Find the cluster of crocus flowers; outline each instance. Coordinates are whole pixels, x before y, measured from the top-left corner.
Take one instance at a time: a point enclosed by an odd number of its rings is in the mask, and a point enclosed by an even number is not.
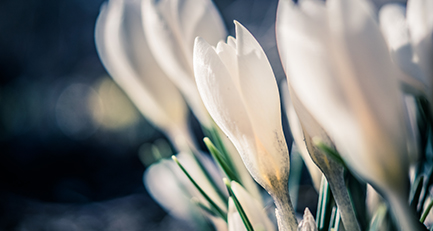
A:
[[[403,5],[385,5],[378,14],[369,0],[301,0],[295,3],[290,0],[280,0],[277,11],[276,28],[278,47],[287,80],[282,88],[286,112],[294,141],[293,151],[298,149],[308,168],[316,189],[320,194],[317,224],[307,208],[299,225],[290,199],[288,185],[290,166],[289,150],[283,130],[280,94],[274,73],[265,53],[253,35],[235,20],[235,37],[228,36],[220,15],[211,0],[110,0],[102,9],[97,22],[95,34],[97,48],[101,59],[108,72],[125,91],[146,118],[164,131],[181,154],[173,157],[180,169],[171,160],[161,159],[146,169],[144,180],[149,193],[172,215],[187,220],[192,220],[199,214],[211,222],[216,230],[275,230],[276,226],[265,211],[262,196],[252,178],[270,194],[276,207],[274,216],[279,230],[325,230],[322,226],[333,215],[334,229],[338,230],[341,220],[345,230],[363,230],[367,225],[361,224],[358,198],[354,198],[353,183],[356,175],[359,189],[365,193],[367,182],[387,200],[399,230],[424,230],[422,223],[432,206],[427,206],[419,223],[410,209],[423,212],[433,178],[430,161],[425,164],[416,162],[426,157],[433,118],[431,111],[432,102],[433,18],[431,0],[409,0],[406,17]],[[214,163],[198,151],[187,124],[188,105],[210,138],[205,142],[214,159]],[[374,224],[380,223],[379,217],[385,217],[383,210],[377,209]],[[415,179],[411,184],[408,170],[415,167]],[[410,190],[410,207],[407,202]],[[334,203],[337,209],[331,211]]]
[[[382,192],[388,200],[402,230],[418,230],[419,225],[410,217],[407,201],[409,190],[408,174],[410,155],[417,155],[411,151],[411,134],[404,103],[400,80],[405,79],[404,74],[393,61],[389,53],[386,41],[376,18],[376,13],[370,2],[362,0],[330,0],[326,2],[311,0],[302,0],[297,5],[289,1],[280,1],[277,23],[277,39],[282,60],[287,76],[292,98],[296,98],[299,115],[308,115],[299,117],[306,136],[319,136],[319,134],[309,134],[312,120],[331,141],[349,168],[356,174]]]

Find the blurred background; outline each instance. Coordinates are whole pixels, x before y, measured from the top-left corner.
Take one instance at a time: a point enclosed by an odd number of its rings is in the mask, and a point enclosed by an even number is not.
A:
[[[148,195],[142,182],[146,159],[146,148],[151,143],[164,143],[165,137],[144,119],[128,99],[107,74],[98,57],[94,43],[94,26],[103,0],[0,0],[0,230],[10,231],[45,230],[49,231],[102,230],[188,230],[188,225],[169,217]],[[268,56],[279,81],[284,78],[275,43],[274,25],[277,0],[219,0],[215,2],[222,15],[230,34],[234,36],[234,18],[245,25],[260,42]],[[190,123],[198,128],[197,122],[192,117]],[[199,141],[201,134],[197,132]]]

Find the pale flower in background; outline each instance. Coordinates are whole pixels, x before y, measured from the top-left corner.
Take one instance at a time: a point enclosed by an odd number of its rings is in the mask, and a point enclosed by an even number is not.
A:
[[[254,229],[254,230],[273,231],[277,230],[275,226],[268,217],[264,209],[259,201],[252,197],[241,185],[234,181],[231,182],[231,187],[236,197]],[[228,205],[229,208],[227,218],[228,216],[228,231],[237,231],[246,230],[245,226],[236,208],[232,199],[230,197]]]
[[[277,214],[280,230],[296,230],[297,223],[288,193],[289,155],[287,146],[282,129],[280,103],[278,89],[272,69],[261,47],[251,34],[239,23],[235,22],[236,28],[236,38],[228,37],[227,43],[219,42],[216,48],[211,46],[203,38],[197,37],[194,48],[194,71],[198,88],[203,101],[210,114],[219,127],[223,130],[233,143],[239,152],[248,170],[255,180],[268,191],[275,201],[277,208]]]
[[[199,211],[198,207],[191,203],[191,198],[197,198],[200,203],[209,206],[208,203],[177,165],[172,159],[162,159],[147,168],[143,179],[147,190],[152,197],[168,212],[175,217],[189,221],[193,221],[197,212]],[[197,183],[204,191],[223,211],[227,211],[227,204],[221,197],[212,184],[204,174],[202,170],[195,160],[193,156],[187,153],[179,153],[177,156],[178,159]],[[203,158],[203,163],[213,179],[217,183],[220,191],[224,191],[224,187],[218,170],[211,160],[207,158]],[[214,217],[212,219],[216,226],[221,227],[221,219]]]
[[[214,45],[219,41],[225,38],[227,34],[224,24],[220,15],[211,0],[143,0],[142,8],[143,16],[143,22],[146,33],[146,37],[150,44],[150,48],[158,63],[173,82],[181,91],[195,115],[203,126],[209,129],[212,127],[212,121],[206,110],[200,97],[194,80],[193,63],[193,47],[195,37],[199,36],[204,38],[210,43]]]
[[[408,182],[409,153],[407,140],[409,126],[406,122],[403,97],[397,77],[402,74],[390,58],[386,44],[375,17],[376,13],[369,2],[361,0],[330,0],[325,3],[312,0],[303,0],[297,6],[290,1],[280,1],[277,23],[277,34],[279,50],[289,83],[302,104],[326,132],[335,144],[338,151],[351,170],[383,191],[391,203],[392,208],[397,216],[402,230],[416,229],[416,225],[407,214]]]
[[[147,43],[141,22],[140,1],[136,0],[111,0],[102,6],[96,25],[95,32],[96,47],[101,60],[108,72],[116,82],[126,93],[144,116],[155,125],[164,131],[178,149],[187,151],[192,144],[191,138],[187,126],[187,122],[188,110],[181,94],[158,65],[152,56]]]

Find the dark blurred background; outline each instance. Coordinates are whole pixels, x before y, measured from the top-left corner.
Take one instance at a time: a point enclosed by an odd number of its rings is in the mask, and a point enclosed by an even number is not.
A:
[[[165,212],[149,197],[142,183],[142,177],[145,167],[138,156],[145,146],[158,140],[165,139],[161,133],[146,121],[107,74],[98,57],[94,43],[94,25],[103,0],[0,0],[0,230],[10,231],[47,230],[51,231],[100,230],[182,230],[190,228],[185,224],[166,216]],[[275,46],[274,25],[277,1],[224,0],[215,2],[221,11],[230,34],[234,34],[233,19],[240,21],[256,36],[268,54],[279,80],[284,77]],[[197,123],[191,118],[192,125]]]

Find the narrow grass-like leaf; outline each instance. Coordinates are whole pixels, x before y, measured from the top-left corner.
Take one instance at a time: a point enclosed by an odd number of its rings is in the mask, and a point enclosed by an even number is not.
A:
[[[208,149],[215,160],[219,165],[224,172],[231,181],[235,181],[239,183],[240,180],[239,179],[227,162],[226,158],[223,157],[221,153],[214,145],[211,140],[207,137],[204,138],[204,143],[205,143]]]
[[[232,198],[238,212],[247,230],[248,231],[254,231],[253,227],[248,218],[239,201],[238,200],[231,187],[231,184],[229,180],[225,178],[224,177],[224,182],[226,185],[230,195]]]
[[[383,204],[379,206],[374,215],[371,221],[368,231],[381,231],[382,227],[387,216],[387,207]]]
[[[424,222],[426,219],[433,206],[433,199],[432,199],[423,213],[420,219],[420,222],[423,223],[424,223]]]
[[[223,220],[227,221],[227,214],[220,208],[216,205],[216,204],[204,191],[195,181],[186,170],[174,155],[173,154],[172,158],[177,164],[185,174],[188,178],[202,195],[209,203],[216,212]]]
[[[334,231],[340,231],[342,224],[341,219],[341,215],[338,209],[338,207],[335,212],[335,218],[333,228],[334,226]]]
[[[422,191],[424,179],[424,175],[420,175],[415,181],[411,188],[410,195],[410,207],[414,210],[412,211],[417,211],[417,207],[419,202],[421,193]]]
[[[429,195],[428,190],[433,183],[433,166],[428,173],[425,181],[424,190],[424,194],[422,194],[421,199],[420,205],[421,205],[419,210],[418,213],[420,215],[424,207],[426,200],[427,199]]]
[[[212,186],[216,191],[218,195],[222,201],[227,201],[227,198],[223,193],[220,188],[217,184],[214,179],[208,171],[206,167],[204,166],[203,161],[204,160],[203,155],[202,157],[200,153],[191,153],[193,157],[208,181],[210,182]]]
[[[214,145],[224,159],[226,163],[238,180],[236,181],[241,185],[243,185],[243,183],[237,168],[233,161],[232,156],[230,155],[234,155],[233,153],[229,153],[226,148],[220,136],[220,134],[217,129],[218,129],[215,124],[211,129],[208,129],[204,128],[208,137],[214,142]]]
[[[319,231],[328,231],[332,213],[333,205],[333,197],[328,183],[325,177],[323,175],[322,177],[321,188],[320,188],[318,205],[316,217],[317,227]]]
[[[199,199],[195,197],[194,197],[189,201],[195,205],[205,212],[212,216],[218,216],[215,212],[215,211],[210,208],[202,203],[201,203]]]

